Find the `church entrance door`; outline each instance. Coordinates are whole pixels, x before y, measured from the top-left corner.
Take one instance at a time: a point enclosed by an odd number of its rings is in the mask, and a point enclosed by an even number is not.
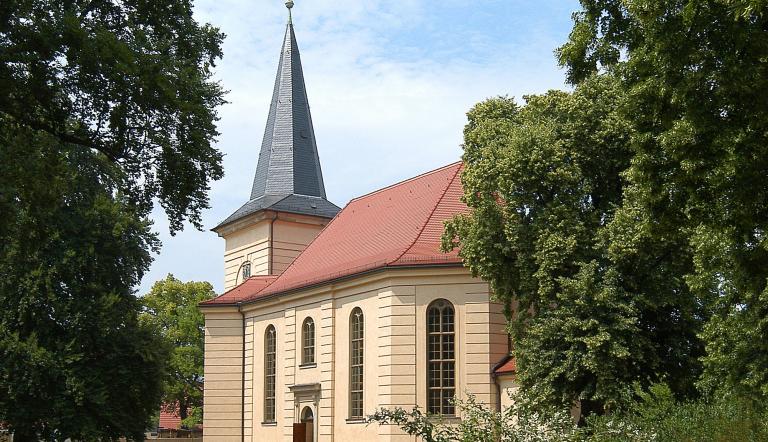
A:
[[[293,423],[293,442],[308,442],[312,439],[307,439],[307,427],[308,427],[307,423]]]

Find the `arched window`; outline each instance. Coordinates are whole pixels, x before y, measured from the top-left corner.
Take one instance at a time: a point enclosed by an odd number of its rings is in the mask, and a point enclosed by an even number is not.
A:
[[[455,362],[455,316],[454,309],[451,303],[443,299],[432,302],[427,310],[427,323],[428,339],[427,346],[428,371],[427,375],[428,381],[428,404],[427,411],[432,414],[453,416],[455,411],[452,401],[455,395],[455,381],[456,377]]]
[[[349,414],[350,418],[363,418],[363,379],[364,337],[364,319],[362,311],[358,306],[352,310],[350,317],[350,380],[349,393],[350,391]]]
[[[315,327],[313,319],[311,317],[307,317],[304,321],[302,327],[302,365],[315,363]]]
[[[266,330],[265,334],[264,375],[264,422],[275,422],[275,418],[276,402],[275,398],[276,386],[276,331],[274,326],[269,325]]]
[[[314,421],[314,415],[312,410],[309,406],[305,406],[302,411],[300,417],[300,422],[305,423],[313,423]]]
[[[251,264],[250,262],[246,262],[242,264],[242,272],[241,270],[243,282],[251,276]]]

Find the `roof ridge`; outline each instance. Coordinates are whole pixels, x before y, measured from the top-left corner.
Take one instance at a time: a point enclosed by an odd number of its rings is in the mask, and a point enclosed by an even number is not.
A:
[[[412,249],[423,233],[426,227],[432,219],[435,214],[436,210],[440,204],[443,200],[446,194],[455,180],[458,175],[461,168],[457,168],[456,172],[454,174],[446,185],[426,219],[424,223],[421,227],[418,233],[413,240],[403,251],[396,259],[392,260],[390,264],[399,261],[408,251]],[[449,166],[452,166],[457,163],[454,163]],[[461,161],[457,162],[461,164]],[[438,170],[445,169],[442,168]]]
[[[387,186],[377,189],[366,194],[361,195],[350,200],[347,205],[351,203],[359,200],[396,187],[403,185],[407,183],[421,178],[428,175],[447,169],[456,165],[463,162],[460,160],[440,167],[403,180]]]

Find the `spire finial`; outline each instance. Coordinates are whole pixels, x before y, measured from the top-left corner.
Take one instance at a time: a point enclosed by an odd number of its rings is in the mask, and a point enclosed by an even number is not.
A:
[[[291,9],[292,9],[294,5],[294,1],[292,0],[287,0],[285,3],[286,7],[288,8],[289,16],[289,24],[293,24],[292,23]]]

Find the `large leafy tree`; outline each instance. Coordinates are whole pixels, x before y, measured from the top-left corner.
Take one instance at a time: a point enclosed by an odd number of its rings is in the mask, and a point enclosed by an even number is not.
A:
[[[0,125],[0,174],[2,181],[0,188],[0,345],[0,420],[8,424],[18,440],[63,440],[67,438],[86,440],[124,436],[140,438],[160,398],[166,347],[153,329],[138,323],[139,301],[130,293],[151,261],[149,250],[157,245],[147,222],[137,217],[117,192],[114,184],[97,179],[100,174],[114,166],[106,162],[91,161],[90,152],[63,148],[56,139],[29,129],[6,130],[7,125]]]
[[[127,201],[143,213],[148,212],[155,197],[170,216],[172,230],[180,229],[185,218],[200,228],[200,210],[208,207],[209,181],[222,177],[221,154],[212,145],[216,132],[216,107],[222,103],[223,90],[211,79],[213,62],[221,55],[220,45],[224,36],[214,27],[197,24],[192,15],[192,2],[188,0],[135,0],[121,1],[99,0],[6,0],[0,6],[0,114],[8,128],[21,127],[47,134],[61,143],[104,158],[118,166],[109,171]]]
[[[18,440],[57,439],[95,440],[123,435],[139,439],[159,404],[166,354],[165,341],[157,338],[156,331],[137,320],[141,305],[132,292],[151,262],[150,251],[159,247],[146,216],[157,200],[169,216],[172,232],[181,228],[185,219],[200,227],[200,211],[206,207],[209,181],[222,177],[221,154],[214,148],[216,107],[222,103],[222,88],[211,79],[211,67],[220,54],[222,35],[214,28],[194,21],[190,1],[76,1],[11,0],[0,2],[0,306],[0,420],[10,425]]]
[[[569,41],[558,51],[561,62],[568,67],[570,81],[577,84],[599,70],[615,72],[630,97],[622,107],[622,113],[630,117],[636,134],[632,138],[633,162],[627,174],[629,183],[624,204],[610,235],[627,245],[626,263],[635,261],[645,241],[663,241],[673,235],[681,238],[680,246],[690,249],[695,266],[682,274],[687,284],[702,300],[713,299],[713,315],[702,335],[707,343],[705,386],[726,386],[763,399],[768,397],[768,179],[768,4],[762,0],[679,0],[663,1],[582,0]]]
[[[203,403],[204,318],[198,307],[199,303],[214,297],[215,293],[210,283],[204,282],[183,282],[169,275],[166,279],[156,282],[149,293],[142,297],[144,311],[140,318],[160,331],[172,348],[169,359],[168,376],[164,383],[163,405],[170,411],[177,412],[185,424],[196,424],[202,422],[191,422],[188,418],[199,419]]]
[[[578,85],[573,93],[553,91],[539,96],[528,96],[523,108],[506,98],[492,99],[477,105],[468,113],[469,121],[465,129],[463,186],[464,200],[473,211],[448,223],[443,246],[460,246],[460,254],[471,270],[489,282],[494,295],[511,305],[513,342],[518,363],[518,381],[534,403],[569,405],[580,399],[584,412],[598,411],[621,404],[632,381],[647,383],[664,376],[681,390],[690,390],[702,346],[695,337],[700,325],[699,305],[678,274],[692,265],[685,249],[674,241],[647,241],[631,266],[613,256],[623,256],[626,243],[611,243],[607,230],[623,202],[625,181],[622,174],[631,164],[632,124],[617,110],[627,98],[619,82],[611,75],[594,75]]]

